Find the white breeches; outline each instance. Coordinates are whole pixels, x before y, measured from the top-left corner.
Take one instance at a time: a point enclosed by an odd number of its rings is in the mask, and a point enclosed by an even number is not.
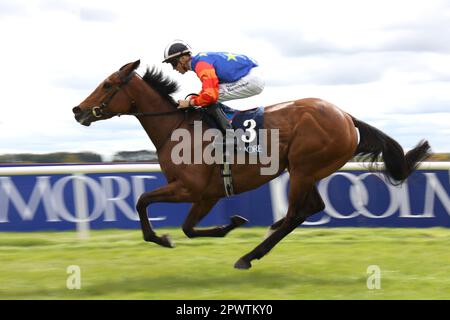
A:
[[[220,102],[237,99],[247,98],[261,93],[264,89],[265,83],[258,67],[255,67],[250,70],[249,74],[248,74],[236,82],[219,84],[219,97],[218,101]]]

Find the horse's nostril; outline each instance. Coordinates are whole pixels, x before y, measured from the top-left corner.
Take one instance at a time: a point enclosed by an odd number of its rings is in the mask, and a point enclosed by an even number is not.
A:
[[[79,114],[81,112],[81,108],[78,106],[77,106],[72,109],[72,110],[74,114]]]

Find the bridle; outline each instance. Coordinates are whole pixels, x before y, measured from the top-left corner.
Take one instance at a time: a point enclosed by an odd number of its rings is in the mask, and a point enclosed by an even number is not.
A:
[[[105,98],[103,102],[99,105],[91,108],[91,114],[96,118],[100,118],[104,116],[110,116],[108,117],[127,115],[148,117],[169,115],[178,114],[182,112],[184,113],[184,117],[177,123],[174,129],[170,130],[170,134],[174,130],[178,128],[186,119],[188,110],[184,110],[176,109],[170,111],[160,112],[112,112],[107,110],[109,104],[117,93],[123,89],[127,85],[131,79],[136,73],[132,72],[126,77],[121,76],[120,71],[116,71],[119,75],[120,82],[112,88],[112,93]],[[131,102],[131,110],[137,109],[136,102],[129,95],[125,90],[124,92],[128,97]],[[162,142],[163,144],[159,146],[155,146],[158,150],[169,140],[170,136]]]
[[[105,99],[100,105],[92,107],[91,110],[92,115],[96,118],[100,118],[104,116],[120,116],[124,115],[139,116],[160,116],[173,114],[178,113],[183,111],[177,109],[169,111],[161,112],[112,112],[107,110],[109,104],[117,93],[127,85],[131,79],[136,73],[132,71],[127,77],[120,76],[120,71],[117,71],[119,74],[120,83],[116,85],[112,88],[112,93],[108,96]],[[124,91],[125,93],[131,101],[131,110],[137,108],[136,102]]]

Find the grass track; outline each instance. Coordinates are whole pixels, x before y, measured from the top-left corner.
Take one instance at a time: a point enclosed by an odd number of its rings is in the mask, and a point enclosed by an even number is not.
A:
[[[73,232],[21,233],[0,233],[0,299],[272,299],[450,299],[450,230],[438,228],[426,229],[300,228],[287,237],[268,255],[261,260],[254,261],[252,269],[246,271],[233,269],[233,263],[259,243],[266,229],[260,228],[243,228],[234,231],[225,238],[188,239],[177,229],[164,229],[157,232],[171,234],[177,245],[175,249],[162,248],[142,241],[139,230],[118,230],[92,231],[90,240],[80,241]],[[70,290],[66,289],[67,269],[68,265],[78,265],[81,269],[82,290]],[[368,265],[378,265],[381,269],[381,290],[371,290],[366,287]]]

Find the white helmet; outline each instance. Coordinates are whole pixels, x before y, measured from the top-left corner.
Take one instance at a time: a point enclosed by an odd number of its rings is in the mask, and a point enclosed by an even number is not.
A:
[[[168,45],[167,46],[164,52],[164,58],[163,62],[168,62],[174,58],[176,58],[184,54],[190,54],[192,51],[191,47],[185,42],[181,40],[174,40]]]

